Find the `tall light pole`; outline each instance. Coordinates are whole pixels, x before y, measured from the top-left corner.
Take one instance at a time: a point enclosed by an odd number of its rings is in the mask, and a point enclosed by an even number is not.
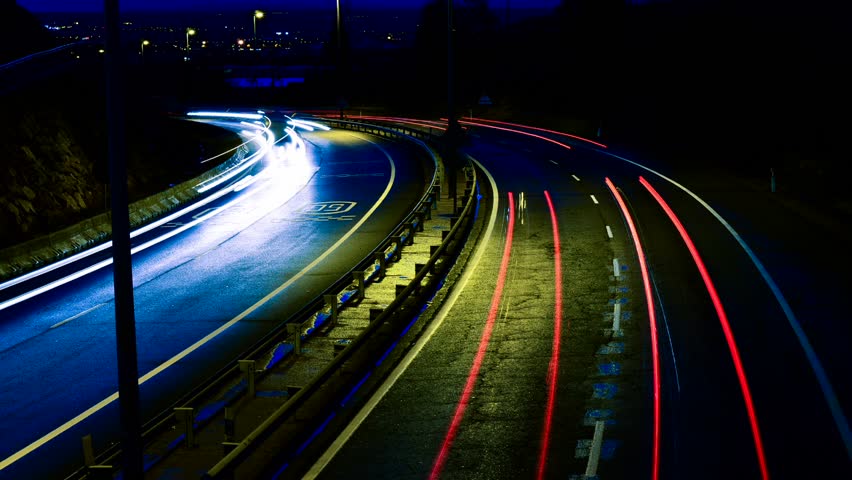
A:
[[[140,480],[144,479],[142,433],[140,417],[140,404],[135,316],[127,185],[128,180],[126,167],[127,153],[125,138],[124,87],[120,34],[119,0],[104,0],[106,39],[106,93],[107,147],[110,170],[110,182],[113,265],[113,280],[119,400],[119,415],[121,428],[122,474],[126,480]]]
[[[257,19],[262,19],[264,16],[264,12],[257,10],[256,9],[253,15],[253,40],[257,39],[256,27],[256,23]]]
[[[343,100],[344,102],[342,87],[343,82],[342,75],[342,69],[343,59],[341,32],[341,19],[340,0],[336,0],[336,20],[337,52],[337,78],[340,97],[338,101],[340,119],[344,119],[344,113]]]
[[[187,28],[186,33],[186,50],[188,51],[190,48],[189,37],[196,34],[196,30],[192,28]]]
[[[457,208],[457,186],[458,154],[457,147],[462,135],[462,131],[457,119],[455,111],[455,78],[454,65],[455,61],[454,42],[454,23],[453,18],[454,8],[454,4],[453,0],[447,0],[447,104],[448,112],[447,129],[444,135],[446,140],[447,148],[449,153],[448,158],[450,166],[449,171],[450,194],[453,198],[453,208],[455,212]]]

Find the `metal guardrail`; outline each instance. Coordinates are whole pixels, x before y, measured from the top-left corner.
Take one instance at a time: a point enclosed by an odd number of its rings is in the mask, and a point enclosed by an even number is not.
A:
[[[215,391],[228,384],[245,379],[247,385],[252,385],[269,370],[263,370],[256,378],[254,368],[246,368],[247,363],[261,357],[283,341],[293,337],[295,348],[297,354],[302,342],[309,341],[313,334],[330,322],[336,322],[336,315],[350,304],[361,299],[368,284],[383,278],[387,265],[399,259],[403,247],[410,245],[417,231],[422,231],[424,221],[429,219],[440,195],[439,175],[440,163],[434,152],[426,142],[439,140],[434,135],[404,127],[395,128],[342,120],[318,119],[334,127],[347,129],[380,136],[402,138],[419,144],[430,156],[436,167],[429,185],[413,211],[361,262],[310,303],[259,341],[252,350],[222,369],[209,380],[191,391],[169,409],[147,423],[143,430],[143,442],[147,443],[153,437],[174,427],[177,416],[193,410]],[[462,222],[455,221],[439,248],[435,250],[427,263],[388,307],[309,384],[300,389],[284,406],[237,446],[218,464],[208,472],[209,478],[216,478],[221,472],[231,469],[250,452],[252,445],[263,437],[266,431],[296,408],[328,378],[333,375],[374,332],[416,291],[427,274],[433,270],[436,262],[446,254],[448,247],[461,232]],[[115,443],[95,457],[91,452],[87,454],[87,466],[74,472],[68,479],[92,478],[93,468],[116,464],[121,453],[120,444]],[[183,423],[187,426],[186,439],[190,437],[193,430],[204,426],[214,415],[210,414],[204,419],[190,418]],[[472,213],[473,195],[469,195],[468,201],[458,216],[463,218]]]
[[[439,259],[445,256],[450,244],[457,243],[457,237],[466,226],[465,222],[455,221],[439,247],[433,252],[428,260],[409,283],[383,311],[380,315],[371,321],[366,329],[328,364],[324,369],[315,376],[308,385],[304,386],[293,396],[240,442],[219,462],[207,471],[202,478],[209,479],[230,478],[233,474],[233,470],[252,453],[253,449],[298,409],[312,395],[343,369],[345,364],[368,342],[379,329],[383,328],[411,297],[420,290],[423,280],[434,268]],[[475,195],[469,194],[467,200],[457,218],[468,218],[474,212]],[[368,133],[372,129],[383,130],[387,127],[361,125]],[[386,255],[385,251],[379,255]],[[473,174],[472,167],[469,171]],[[475,186],[475,175],[473,181]]]

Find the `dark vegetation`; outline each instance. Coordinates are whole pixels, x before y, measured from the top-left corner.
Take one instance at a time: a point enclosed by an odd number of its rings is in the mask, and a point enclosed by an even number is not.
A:
[[[73,66],[53,75],[22,84],[2,96],[3,110],[0,120],[0,162],[5,173],[0,184],[0,248],[22,242],[60,229],[107,210],[109,205],[106,112],[102,63],[97,61]],[[170,118],[153,98],[133,94],[136,84],[129,80],[126,110],[128,185],[130,201],[136,201],[188,179],[210,168],[210,164],[201,165],[199,161],[236,146],[241,141],[236,135],[213,126]]]

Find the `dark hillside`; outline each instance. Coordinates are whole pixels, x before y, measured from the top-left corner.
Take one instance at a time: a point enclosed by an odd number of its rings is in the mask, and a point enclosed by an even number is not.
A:
[[[91,60],[32,81],[21,81],[0,98],[3,108],[0,117],[0,167],[5,173],[0,183],[0,248],[15,244],[58,230],[104,211],[108,203],[107,139],[103,69],[100,61]],[[213,166],[199,161],[238,145],[240,140],[235,134],[204,124],[171,119],[156,107],[158,103],[139,91],[138,85],[128,85],[127,116],[128,167],[130,200],[135,201],[188,179]],[[12,18],[4,16],[0,22],[0,31]],[[7,78],[14,78],[15,69],[4,73]]]
[[[57,45],[53,37],[42,26],[36,17],[26,10],[16,4],[15,0],[0,0],[0,65],[32,53],[46,50]]]

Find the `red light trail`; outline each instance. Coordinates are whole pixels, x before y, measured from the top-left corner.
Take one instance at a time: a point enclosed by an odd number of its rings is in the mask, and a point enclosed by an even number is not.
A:
[[[605,182],[615,198],[621,210],[628,225],[635,247],[641,270],[649,319],[653,361],[654,414],[652,474],[652,480],[657,480],[659,476],[660,436],[661,424],[660,367],[656,316],[649,274],[644,253],[638,233],[632,218],[622,197],[610,179],[606,177]]]
[[[603,148],[609,148],[605,145],[586,138],[571,134],[554,130],[526,125],[509,122],[494,120],[473,117],[469,117],[473,120],[482,121],[518,127],[526,128],[558,135],[565,136],[590,143]],[[465,122],[460,120],[460,123],[467,123]]]
[[[698,269],[710,296],[718,317],[733,360],[739,382],[745,402],[761,472],[763,479],[768,479],[769,475],[762,441],[750,390],[737,346],[726,313],[710,276],[692,240],[679,219],[660,195],[641,175],[639,181],[651,194],[660,205],[678,230],[690,253]]]
[[[537,475],[537,479],[542,480],[545,472],[547,455],[549,448],[551,429],[556,396],[556,389],[558,381],[559,358],[562,329],[562,281],[561,250],[556,212],[550,195],[548,191],[544,191],[551,218],[554,242],[554,261],[555,271],[554,275],[555,293],[554,324],[554,333],[551,359],[549,364],[547,384],[548,388],[548,397],[543,430]]]
[[[452,444],[456,436],[474,388],[488,346],[499,309],[506,278],[511,252],[514,226],[515,210],[513,195],[510,191],[508,197],[509,207],[507,236],[497,280],[488,316],[473,363],[460,399],[438,455],[435,461],[429,479],[434,480],[438,479],[447,459]]]

